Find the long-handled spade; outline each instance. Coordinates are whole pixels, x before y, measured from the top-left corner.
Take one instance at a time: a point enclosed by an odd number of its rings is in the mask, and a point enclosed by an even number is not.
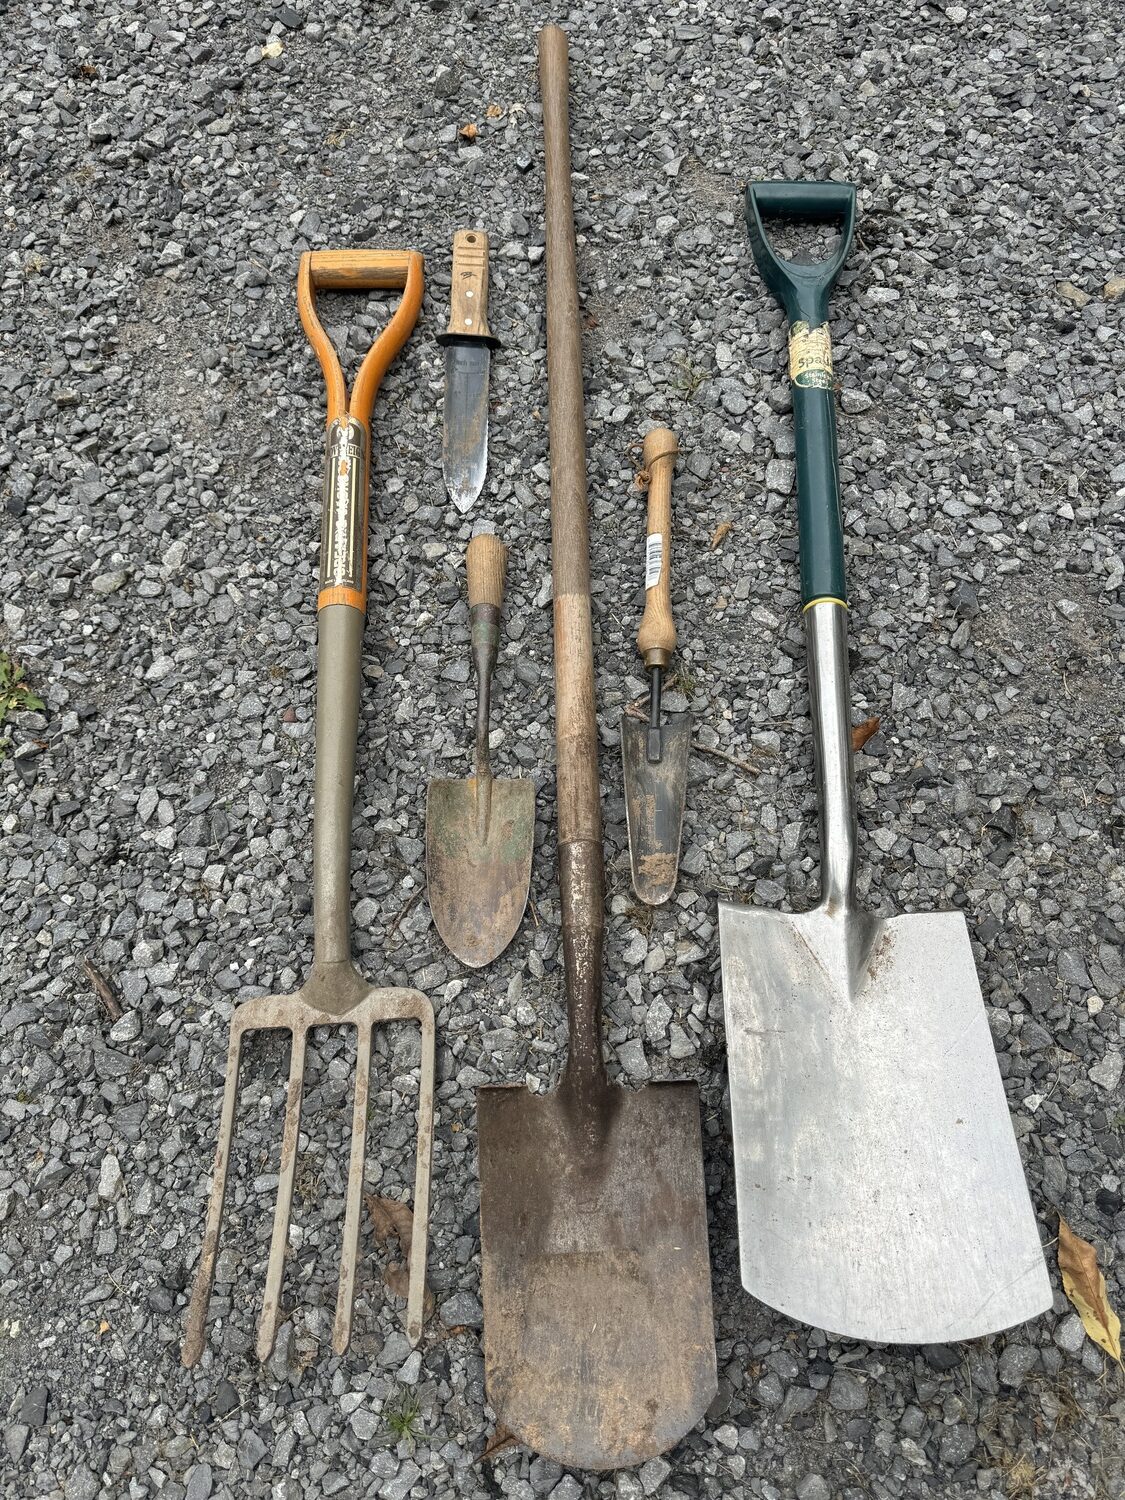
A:
[[[845,579],[827,300],[850,246],[855,216],[855,189],[835,183],[767,183],[746,190],[750,240],[758,269],[787,314],[796,443],[801,576],[813,735],[821,813],[821,900],[800,916],[720,902],[719,921],[743,1283],[755,1296],[789,1315],[839,1335],[870,1341],[922,1344],[974,1338],[1020,1323],[1050,1306],[1052,1295],[988,1026],[965,919],[959,912],[876,917],[860,908],[856,895],[856,817],[851,757]],[[780,259],[767,240],[766,217],[843,223],[839,245],[831,258],[811,265]]]
[[[333,1346],[341,1354],[350,1340],[364,1169],[373,1026],[393,1021],[416,1020],[421,1027],[421,1063],[414,1199],[414,1227],[408,1287],[407,1335],[416,1344],[423,1322],[434,1085],[434,1015],[429,999],[414,989],[373,987],[359,974],[350,957],[350,844],[367,574],[367,532],[372,406],[382,376],[412,331],[423,294],[423,259],[417,252],[306,252],[299,267],[298,300],[302,324],[320,360],[328,390],[328,417],[318,607],[318,674],[313,835],[314,960],[306,985],[292,995],[250,999],[236,1008],[231,1024],[220,1129],[202,1251],[189,1306],[182,1357],[188,1367],[200,1359],[217,1254],[236,1104],[242,1039],[250,1030],[281,1029],[291,1032],[291,1056],[276,1205],[257,1346],[258,1357],[265,1361],[273,1347],[281,1310],[281,1292],[298,1146],[307,1037],[312,1027],[349,1026],[356,1029],[356,1080]],[[362,363],[349,405],[341,365],[316,313],[316,289],[358,291],[377,288],[404,292],[395,314]]]
[[[676,1443],[704,1413],[717,1388],[698,1092],[692,1083],[664,1083],[633,1091],[609,1086],[599,1037],[604,911],[604,874],[597,760],[579,315],[567,116],[567,57],[565,33],[551,25],[540,34],[539,55],[546,149],[548,366],[555,649],[559,866],[569,1042],[565,1072],[554,1093],[535,1095],[521,1087],[487,1087],[478,1091],[485,1372],[487,1393],[501,1423],[534,1450],[567,1465],[603,1470],[641,1462]]]

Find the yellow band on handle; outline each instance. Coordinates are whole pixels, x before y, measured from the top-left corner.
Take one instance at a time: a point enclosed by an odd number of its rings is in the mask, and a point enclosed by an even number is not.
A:
[[[834,596],[819,596],[807,602],[802,608],[802,614],[806,612],[817,604],[826,603],[832,603],[846,610],[849,608],[846,601]]]

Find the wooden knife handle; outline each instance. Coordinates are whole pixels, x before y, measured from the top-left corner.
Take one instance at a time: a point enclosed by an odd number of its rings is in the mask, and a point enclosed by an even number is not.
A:
[[[637,646],[647,668],[667,667],[676,645],[677,635],[672,612],[670,586],[671,542],[671,483],[678,447],[675,434],[666,428],[655,428],[646,435],[643,453],[645,469],[648,475],[648,500],[645,574],[646,594],[645,609],[637,639]]]
[[[487,319],[489,241],[486,233],[478,229],[455,231],[453,243],[451,283],[451,311],[447,335],[492,339]]]

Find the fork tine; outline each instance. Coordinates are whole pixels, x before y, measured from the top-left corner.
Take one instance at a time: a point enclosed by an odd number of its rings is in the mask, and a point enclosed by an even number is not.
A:
[[[299,1140],[307,1027],[298,1021],[293,1027],[290,1071],[279,1170],[278,1190],[264,1296],[257,1341],[258,1360],[265,1361],[273,1350],[279,1318],[281,1288],[288,1235],[297,1150]]]
[[[218,1250],[237,1094],[242,1031],[234,1026],[230,1035],[220,1126],[212,1172],[213,1181],[209,1202],[202,1250],[192,1291],[181,1358],[185,1367],[192,1367],[200,1359],[205,1343],[205,1330]]]
[[[332,1344],[336,1354],[344,1354],[350,1340],[355,1287],[365,1154],[372,1031],[370,1023],[362,1022],[357,1026],[356,1051],[356,1075],[353,1112],[352,1135],[337,1302]]]
[[[435,1067],[435,1021],[431,1004],[424,999],[416,1012],[421,1028],[421,1049],[414,1199],[414,1216],[409,1275],[406,1331],[409,1342],[414,1346],[420,1342],[425,1316],[426,1271],[429,1229],[429,1208],[433,1139],[433,1122]]]

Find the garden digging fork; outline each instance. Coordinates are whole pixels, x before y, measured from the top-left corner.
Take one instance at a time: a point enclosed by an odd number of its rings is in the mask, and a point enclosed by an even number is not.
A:
[[[314,961],[307,983],[292,996],[252,998],[236,1008],[231,1026],[219,1136],[202,1252],[189,1307],[182,1359],[190,1367],[201,1357],[217,1254],[237,1096],[242,1038],[251,1030],[288,1029],[292,1040],[278,1189],[256,1352],[262,1361],[270,1356],[277,1332],[299,1136],[307,1037],[313,1027],[350,1026],[356,1029],[356,1077],[343,1239],[332,1344],[342,1354],[350,1340],[364,1171],[372,1032],[377,1024],[415,1019],[422,1029],[413,1231],[408,1287],[407,1334],[412,1344],[419,1340],[423,1319],[432,1137],[435,1041],[433,1008],[426,997],[414,989],[373,987],[360,975],[350,956],[350,840],[366,591],[370,416],[379,381],[413,329],[423,294],[423,258],[418,252],[305,252],[299,265],[298,300],[302,325],[320,360],[329,397],[318,602],[318,675],[313,836],[314,899]],[[403,294],[391,321],[363,360],[349,404],[340,361],[316,313],[316,290],[401,290]]]

